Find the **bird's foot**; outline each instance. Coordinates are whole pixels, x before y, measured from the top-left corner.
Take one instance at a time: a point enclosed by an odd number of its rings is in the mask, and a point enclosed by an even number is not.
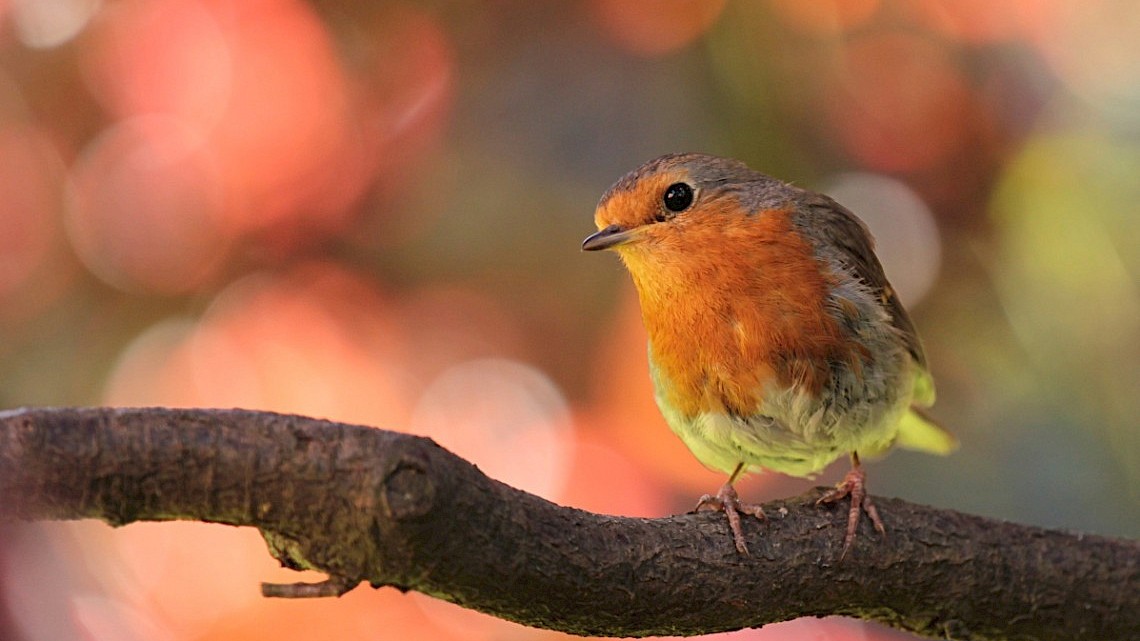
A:
[[[855,466],[836,487],[826,492],[817,500],[816,504],[829,503],[834,503],[848,496],[851,496],[851,506],[848,515],[847,527],[840,561],[846,556],[854,540],[861,516],[861,512],[865,511],[876,529],[881,535],[886,536],[885,528],[870,496],[866,494],[865,485],[865,474],[856,459]]]
[[[727,482],[721,487],[715,496],[707,494],[700,498],[693,512],[710,511],[723,511],[727,518],[732,532],[735,545],[740,554],[750,555],[742,532],[740,514],[747,514],[763,520],[767,518],[760,505],[745,503],[740,500],[731,482]]]

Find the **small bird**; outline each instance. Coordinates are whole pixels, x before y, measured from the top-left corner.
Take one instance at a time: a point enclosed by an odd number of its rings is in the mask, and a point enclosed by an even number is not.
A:
[[[859,455],[881,453],[894,445],[944,455],[956,448],[956,438],[920,411],[935,401],[934,385],[916,329],[886,278],[874,251],[870,231],[856,216],[829,197],[790,185],[755,171],[739,161],[700,153],[668,154],[647,162],[620,179],[602,197],[594,214],[598,231],[583,240],[584,251],[615,249],[633,278],[649,340],[649,364],[657,404],[667,423],[703,465],[730,476],[716,494],[701,497],[695,511],[718,510],[726,514],[738,552],[748,554],[739,515],[765,516],[760,506],[741,502],[732,484],[745,472],[763,469],[809,478],[849,452],[853,466],[842,482],[822,496],[816,504],[851,498],[841,560],[851,548],[863,510],[881,535],[886,531],[866,488]]]

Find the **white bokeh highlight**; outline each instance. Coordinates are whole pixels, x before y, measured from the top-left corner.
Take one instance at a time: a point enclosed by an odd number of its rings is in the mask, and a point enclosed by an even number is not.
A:
[[[866,223],[876,240],[876,251],[888,278],[904,305],[908,307],[915,305],[928,293],[939,273],[941,261],[941,244],[939,232],[930,209],[922,198],[904,182],[884,175],[865,172],[849,172],[836,175],[824,186],[823,191],[854,213]]]

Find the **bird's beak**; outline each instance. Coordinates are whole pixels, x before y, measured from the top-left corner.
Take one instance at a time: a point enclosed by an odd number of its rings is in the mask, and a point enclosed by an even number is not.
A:
[[[632,230],[625,229],[618,225],[610,225],[605,228],[590,235],[583,242],[582,249],[586,251],[595,251],[608,249],[622,244],[632,239]]]

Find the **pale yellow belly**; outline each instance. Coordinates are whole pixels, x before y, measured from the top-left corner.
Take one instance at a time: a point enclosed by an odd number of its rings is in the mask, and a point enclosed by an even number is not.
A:
[[[742,462],[750,470],[764,469],[801,477],[812,477],[838,458],[854,451],[884,451],[896,437],[901,416],[909,405],[909,396],[890,399],[886,402],[857,404],[837,414],[818,402],[790,392],[769,393],[756,414],[748,417],[737,417],[715,412],[703,412],[691,417],[683,416],[658,398],[658,404],[668,424],[701,463],[713,470],[730,473]]]

